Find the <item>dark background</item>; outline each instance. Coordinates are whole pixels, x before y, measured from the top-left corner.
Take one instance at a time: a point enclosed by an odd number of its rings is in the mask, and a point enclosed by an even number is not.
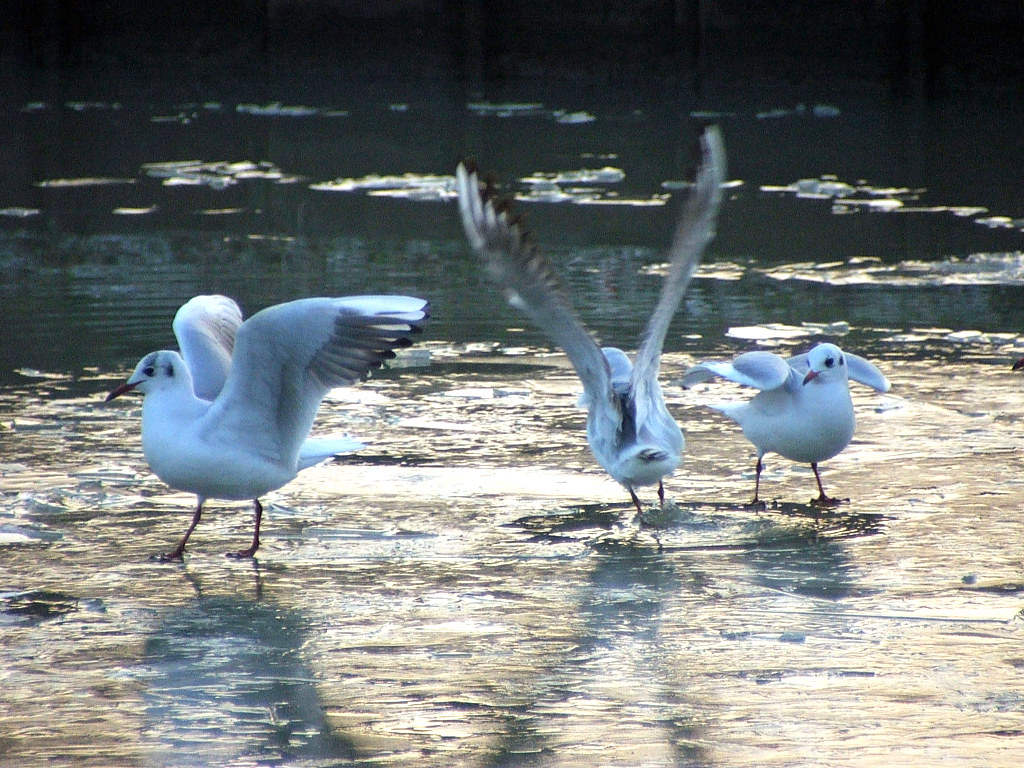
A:
[[[165,96],[169,81],[185,96],[219,87],[232,88],[260,77],[291,77],[300,93],[304,87],[323,89],[317,73],[365,82],[377,79],[432,79],[487,88],[522,79],[572,80],[663,91],[667,87],[697,90],[781,86],[791,89],[881,88],[898,95],[930,98],[964,90],[991,89],[1019,96],[1024,80],[1024,0],[966,3],[953,0],[639,0],[219,0],[15,0],[0,29],[0,55],[23,73],[89,71],[109,80],[130,77],[137,88],[156,80]]]

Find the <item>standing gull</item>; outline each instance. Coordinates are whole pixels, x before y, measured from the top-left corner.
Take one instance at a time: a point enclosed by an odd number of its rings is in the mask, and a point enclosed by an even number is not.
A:
[[[656,308],[649,319],[633,364],[619,348],[601,348],[578,318],[550,262],[540,253],[506,203],[494,200],[490,188],[480,184],[476,171],[459,164],[456,177],[461,218],[468,240],[483,261],[490,279],[503,290],[509,303],[523,311],[565,351],[584,387],[581,405],[587,408],[587,440],[598,463],[627,490],[639,514],[643,510],[634,488],[657,483],[659,499],[664,504],[663,479],[680,465],[685,444],[683,433],[666,408],[658,378],[663,342],[671,321],[701,257],[713,235],[725,174],[725,150],[719,130],[710,126],[701,137],[701,167],[677,226],[670,251],[670,266]]]
[[[687,371],[682,382],[686,388],[718,376],[761,391],[748,401],[710,405],[736,422],[757,450],[755,492],[751,505],[759,505],[759,482],[765,453],[773,452],[793,461],[810,464],[815,476],[820,494],[814,503],[825,505],[838,502],[825,494],[818,471],[818,463],[833,457],[846,448],[855,433],[855,416],[848,383],[849,378],[885,393],[890,387],[888,380],[873,364],[830,343],[822,343],[803,354],[787,359],[766,351],[755,351],[742,354],[730,362],[703,362]]]
[[[402,296],[361,296],[357,297],[303,299],[265,308],[238,326],[223,385],[205,389],[216,377],[197,388],[214,399],[199,398],[190,367],[178,352],[163,350],[145,355],[127,381],[108,394],[107,401],[133,390],[143,393],[142,432],[143,452],[153,472],[172,488],[196,494],[197,504],[190,526],[176,547],[160,559],[181,560],[190,535],[199,523],[204,502],[211,498],[254,501],[254,532],[251,547],[234,554],[247,559],[257,552],[262,509],[259,497],[290,482],[300,470],[327,457],[303,456],[303,447],[323,397],[334,387],[352,385],[393,355],[396,348],[409,346],[427,316],[425,300]],[[196,370],[208,375],[214,366],[196,364]]]

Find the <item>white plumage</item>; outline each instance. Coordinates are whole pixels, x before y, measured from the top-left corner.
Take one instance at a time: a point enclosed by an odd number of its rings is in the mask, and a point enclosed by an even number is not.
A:
[[[873,364],[830,343],[822,343],[803,354],[787,359],[766,351],[756,351],[742,354],[730,362],[703,362],[686,372],[682,386],[689,387],[717,376],[761,391],[748,401],[717,404],[710,406],[737,422],[757,450],[755,492],[752,504],[759,503],[759,481],[765,453],[773,452],[796,462],[811,464],[820,494],[816,502],[824,504],[836,501],[825,494],[818,471],[818,463],[833,457],[847,447],[855,432],[855,416],[847,380],[852,379],[882,392],[889,391],[889,382]]]
[[[681,215],[670,250],[670,268],[656,306],[648,322],[633,364],[619,348],[601,348],[577,317],[548,260],[540,254],[519,224],[479,181],[476,173],[460,163],[457,172],[459,206],[466,237],[483,261],[488,274],[512,305],[523,311],[565,351],[584,387],[581,403],[588,409],[587,436],[591,451],[604,469],[628,490],[638,512],[643,512],[634,488],[658,483],[660,500],[664,502],[662,479],[680,465],[685,444],[682,432],[666,408],[658,378],[663,341],[671,321],[708,242],[712,239],[721,199],[721,186],[725,179],[725,151],[719,130],[710,127],[701,138],[702,158],[696,182]]]
[[[425,300],[401,296],[363,296],[359,297],[303,299],[263,309],[241,324],[229,305],[238,307],[223,297],[207,297],[184,306],[174,321],[184,355],[166,349],[144,356],[126,382],[108,394],[108,401],[134,389],[144,394],[141,434],[144,454],[153,472],[171,487],[196,494],[198,501],[192,523],[181,542],[164,559],[180,559],[206,499],[254,499],[255,529],[251,547],[236,554],[250,558],[258,548],[262,509],[258,497],[291,481],[297,472],[337,453],[362,447],[350,438],[306,440],[321,401],[331,388],[354,384],[395,353],[391,350],[408,345],[427,314]],[[211,323],[196,322],[212,305]]]

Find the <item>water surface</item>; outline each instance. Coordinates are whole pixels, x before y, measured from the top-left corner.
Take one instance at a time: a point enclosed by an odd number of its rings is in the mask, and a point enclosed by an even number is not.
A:
[[[12,147],[0,184],[0,765],[667,765],[1014,765],[1024,740],[1021,483],[1022,380],[1008,368],[1024,352],[1019,114],[970,104],[919,107],[856,101],[646,104],[627,109],[517,92],[495,101],[464,93],[433,100],[403,91],[374,102],[290,104],[286,92],[264,100],[162,104],[42,99],[4,105],[4,145]],[[606,342],[632,350],[660,285],[661,262],[696,135],[707,118],[723,125],[731,177],[719,233],[672,327],[662,381],[676,381],[692,362],[761,347],[789,353],[826,338],[876,361],[894,384],[884,397],[854,386],[859,428],[852,446],[822,467],[827,490],[851,501],[824,513],[806,504],[815,492],[811,470],[768,456],[762,487],[770,507],[751,510],[754,452],[735,427],[703,406],[745,392],[726,384],[665,390],[688,439],[685,464],[666,485],[671,504],[641,528],[623,490],[601,472],[586,448],[576,380],[563,357],[490,291],[461,239],[449,185],[455,159],[473,154],[506,184],[561,271],[585,322]],[[264,543],[254,564],[224,558],[249,540],[248,505],[212,501],[182,567],[150,562],[182,535],[193,502],[150,475],[139,448],[139,400],[101,401],[146,351],[174,345],[169,322],[181,302],[202,291],[233,295],[247,312],[299,296],[389,291],[429,297],[434,317],[418,348],[430,351],[327,398],[315,429],[356,434],[370,449],[310,471],[268,498]]]

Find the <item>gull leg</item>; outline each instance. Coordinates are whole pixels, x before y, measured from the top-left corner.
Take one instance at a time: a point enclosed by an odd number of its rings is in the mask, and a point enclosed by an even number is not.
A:
[[[643,520],[643,509],[639,500],[632,488],[628,488],[632,501],[636,508],[638,514]]]
[[[644,513],[643,509],[639,500],[632,488],[628,488],[633,502],[637,510],[637,518],[640,524],[641,528],[648,527],[654,529],[654,539],[657,544],[659,553],[663,548],[660,539],[657,534],[657,524],[649,522]],[[663,504],[663,487],[659,481],[659,498],[661,498]]]
[[[659,501],[662,508],[664,507],[665,499],[665,494],[663,484],[661,480],[659,480],[658,493]]]
[[[247,549],[232,553],[227,553],[227,556],[240,559],[248,559],[253,558],[260,545],[259,533],[263,510],[262,506],[258,499],[254,499],[254,532],[251,546]]]
[[[766,506],[764,502],[759,499],[759,486],[760,478],[763,468],[762,456],[758,456],[755,471],[755,491],[754,496],[747,506],[757,508],[762,508]]]
[[[171,552],[161,555],[156,556],[155,559],[162,562],[182,561],[186,544],[190,536],[200,521],[202,509],[202,501],[198,501],[191,523],[184,535],[175,548]]]
[[[816,461],[810,465],[814,473],[820,494],[818,498],[812,500],[812,504],[823,506],[831,506],[841,503],[840,499],[829,497],[825,492],[821,481]]]

